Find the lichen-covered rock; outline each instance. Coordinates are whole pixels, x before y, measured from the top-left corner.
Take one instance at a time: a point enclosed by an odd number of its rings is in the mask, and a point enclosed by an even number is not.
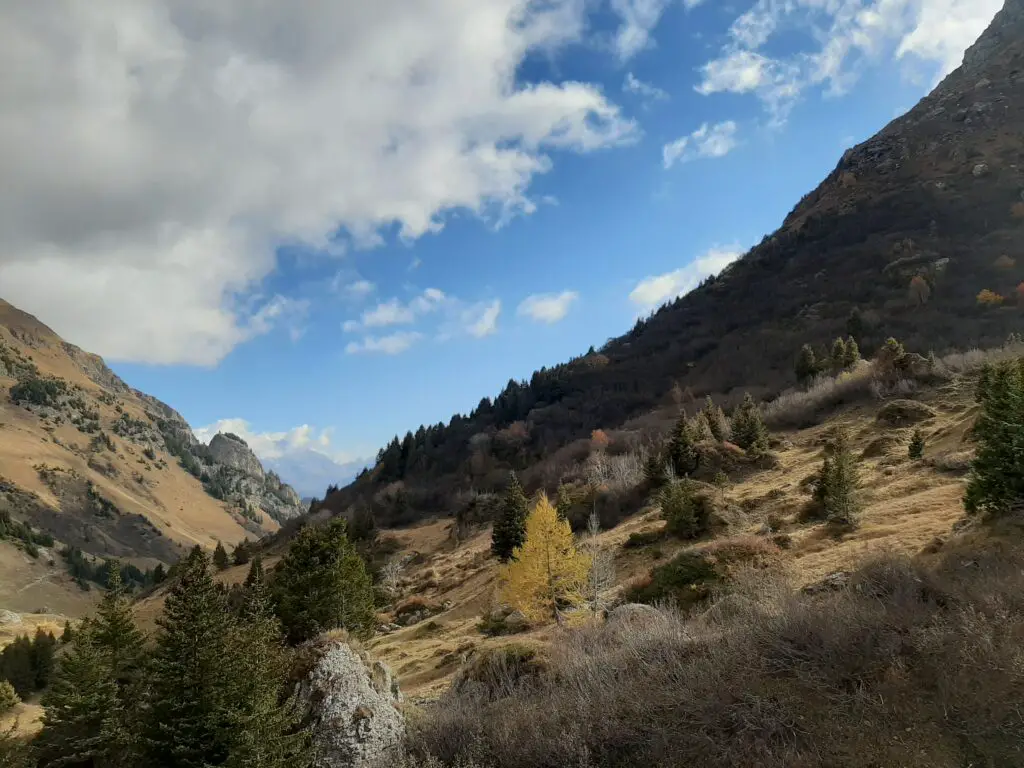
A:
[[[357,653],[344,641],[332,641],[319,651],[319,656],[307,678],[300,684],[299,698],[310,714],[315,768],[368,768],[396,758],[402,748],[405,734],[405,721],[397,706],[403,698],[397,681],[384,663],[370,661],[365,655]]]

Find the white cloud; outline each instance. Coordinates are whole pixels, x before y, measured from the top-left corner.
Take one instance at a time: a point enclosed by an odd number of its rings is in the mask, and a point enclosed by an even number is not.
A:
[[[363,298],[375,292],[376,288],[375,284],[370,281],[364,279],[360,279],[344,287],[345,293],[355,298]]]
[[[294,486],[302,496],[322,496],[328,484],[346,484],[368,460],[364,457],[370,455],[370,451],[340,451],[332,444],[333,430],[329,428],[318,430],[306,424],[281,432],[255,432],[247,420],[239,418],[227,418],[194,430],[195,437],[206,445],[218,432],[232,433],[244,439],[264,466],[278,472],[284,481]]]
[[[488,302],[481,302],[465,309],[460,312],[459,320],[460,330],[475,338],[482,338],[497,332],[497,322],[501,309],[501,302],[498,298]]]
[[[498,221],[535,209],[529,194],[532,177],[552,168],[551,149],[585,152],[630,141],[636,129],[595,85],[579,82],[515,83],[520,65],[532,51],[556,52],[582,38],[588,5],[578,0],[397,0],[278,3],[267,0],[108,0],[102,3],[55,0],[43,3],[7,3],[0,18],[0,71],[19,73],[5,90],[0,136],[0,282],[4,294],[76,343],[116,360],[212,364],[265,326],[245,300],[276,267],[276,245],[304,245],[335,256],[349,245],[380,244],[380,231],[394,224],[407,241],[442,228],[446,213],[460,208]]]
[[[677,162],[683,163],[700,158],[720,158],[732,151],[738,145],[736,123],[731,120],[713,125],[704,124],[690,135],[681,137],[663,146],[663,165],[667,169]]]
[[[809,88],[823,85],[828,95],[842,94],[850,88],[865,63],[881,61],[889,53],[899,60],[912,59],[931,68],[936,81],[960,64],[965,49],[981,34],[1004,0],[847,0],[759,0],[732,23],[726,43],[717,56],[701,68],[702,78],[695,90],[706,95],[722,92],[753,93],[765,103],[774,125],[783,123],[795,101]],[[784,57],[771,57],[760,51],[775,35],[787,34],[787,46],[794,52]],[[802,48],[792,45],[800,37],[793,33],[802,33],[807,44]]]
[[[571,306],[579,297],[578,293],[574,291],[564,291],[557,294],[535,294],[528,297],[521,302],[517,309],[517,314],[531,318],[535,321],[551,324],[556,323],[563,319],[569,311]]]
[[[635,77],[632,72],[627,72],[623,85],[623,91],[637,95],[647,100],[655,101],[668,99],[668,95],[664,90],[653,85],[642,81]]]
[[[650,33],[658,23],[670,0],[611,0],[611,7],[621,21],[613,42],[614,50],[621,61],[627,61],[651,44]]]
[[[720,272],[742,255],[738,246],[712,248],[684,267],[664,274],[648,277],[640,281],[629,295],[630,300],[644,309],[652,309],[670,300],[687,293],[697,286],[703,278]]]
[[[423,337],[422,333],[414,331],[402,331],[384,336],[365,336],[362,340],[349,342],[344,349],[347,354],[371,353],[377,353],[389,355],[396,355],[406,351]]]
[[[364,311],[358,320],[349,320],[343,323],[343,331],[349,333],[365,328],[371,328],[413,323],[421,316],[433,311],[446,302],[449,298],[437,288],[428,288],[405,305],[395,297]]]

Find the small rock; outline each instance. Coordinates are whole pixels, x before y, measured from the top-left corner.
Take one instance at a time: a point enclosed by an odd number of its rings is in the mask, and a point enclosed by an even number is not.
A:
[[[607,621],[611,622],[624,623],[637,621],[640,622],[647,622],[655,619],[659,616],[659,612],[651,606],[640,603],[626,603],[615,608],[608,614]]]
[[[980,89],[985,88],[991,85],[991,81],[987,78],[983,78],[977,82],[975,86],[976,89]]]
[[[504,619],[504,624],[507,630],[512,633],[521,632],[528,628],[529,623],[524,614],[517,610],[508,614]]]
[[[850,579],[850,573],[845,571],[838,571],[827,575],[820,581],[810,585],[805,586],[802,590],[805,594],[817,594],[832,591],[837,591],[845,588],[849,585]]]
[[[975,178],[980,178],[987,175],[990,171],[989,166],[985,163],[978,163],[973,167],[972,173]]]

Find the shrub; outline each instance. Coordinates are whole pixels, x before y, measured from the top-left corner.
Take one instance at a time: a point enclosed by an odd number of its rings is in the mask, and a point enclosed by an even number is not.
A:
[[[59,403],[59,398],[67,392],[67,385],[63,380],[54,378],[44,378],[32,377],[13,385],[10,389],[10,396],[12,401],[21,405],[25,403],[40,406],[56,407]]]
[[[923,457],[925,445],[924,435],[920,429],[915,429],[908,447],[908,454],[910,459],[917,460]]]
[[[664,540],[666,531],[664,528],[655,530],[642,532],[632,532],[622,546],[625,549],[634,549],[643,547],[658,543]]]
[[[817,378],[806,391],[789,392],[780,396],[764,408],[764,420],[773,426],[780,427],[794,426],[804,427],[816,424],[825,413],[841,404],[852,402],[869,394],[872,381],[873,369],[872,365],[864,363],[834,377],[827,376]]]
[[[720,581],[720,576],[712,561],[703,553],[684,551],[665,564],[652,569],[648,577],[634,584],[625,591],[625,599],[629,602],[650,604],[671,603],[681,608],[688,608],[708,598],[711,594],[711,587]]]
[[[999,294],[988,289],[983,289],[977,296],[976,300],[979,305],[983,307],[997,307],[1002,305],[1005,299]]]
[[[707,494],[699,492],[692,482],[684,480],[675,482],[662,489],[658,496],[658,502],[661,508],[662,515],[666,522],[665,530],[671,535],[686,539],[696,538],[709,530],[711,519],[711,502]]]
[[[768,446],[768,433],[759,407],[748,392],[742,403],[734,412],[731,423],[732,441],[747,452],[755,454],[767,452]]]

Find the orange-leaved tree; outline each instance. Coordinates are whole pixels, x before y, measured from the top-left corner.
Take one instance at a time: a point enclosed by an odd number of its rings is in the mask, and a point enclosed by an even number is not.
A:
[[[1004,300],[1003,296],[988,289],[983,289],[977,296],[977,304],[984,306],[1000,306]]]
[[[590,566],[590,558],[577,550],[569,522],[559,516],[546,495],[542,493],[526,520],[526,537],[522,547],[515,550],[514,559],[501,569],[500,579],[502,599],[525,616],[528,621],[537,622],[552,618],[561,622],[562,611],[576,606],[583,602]]]

